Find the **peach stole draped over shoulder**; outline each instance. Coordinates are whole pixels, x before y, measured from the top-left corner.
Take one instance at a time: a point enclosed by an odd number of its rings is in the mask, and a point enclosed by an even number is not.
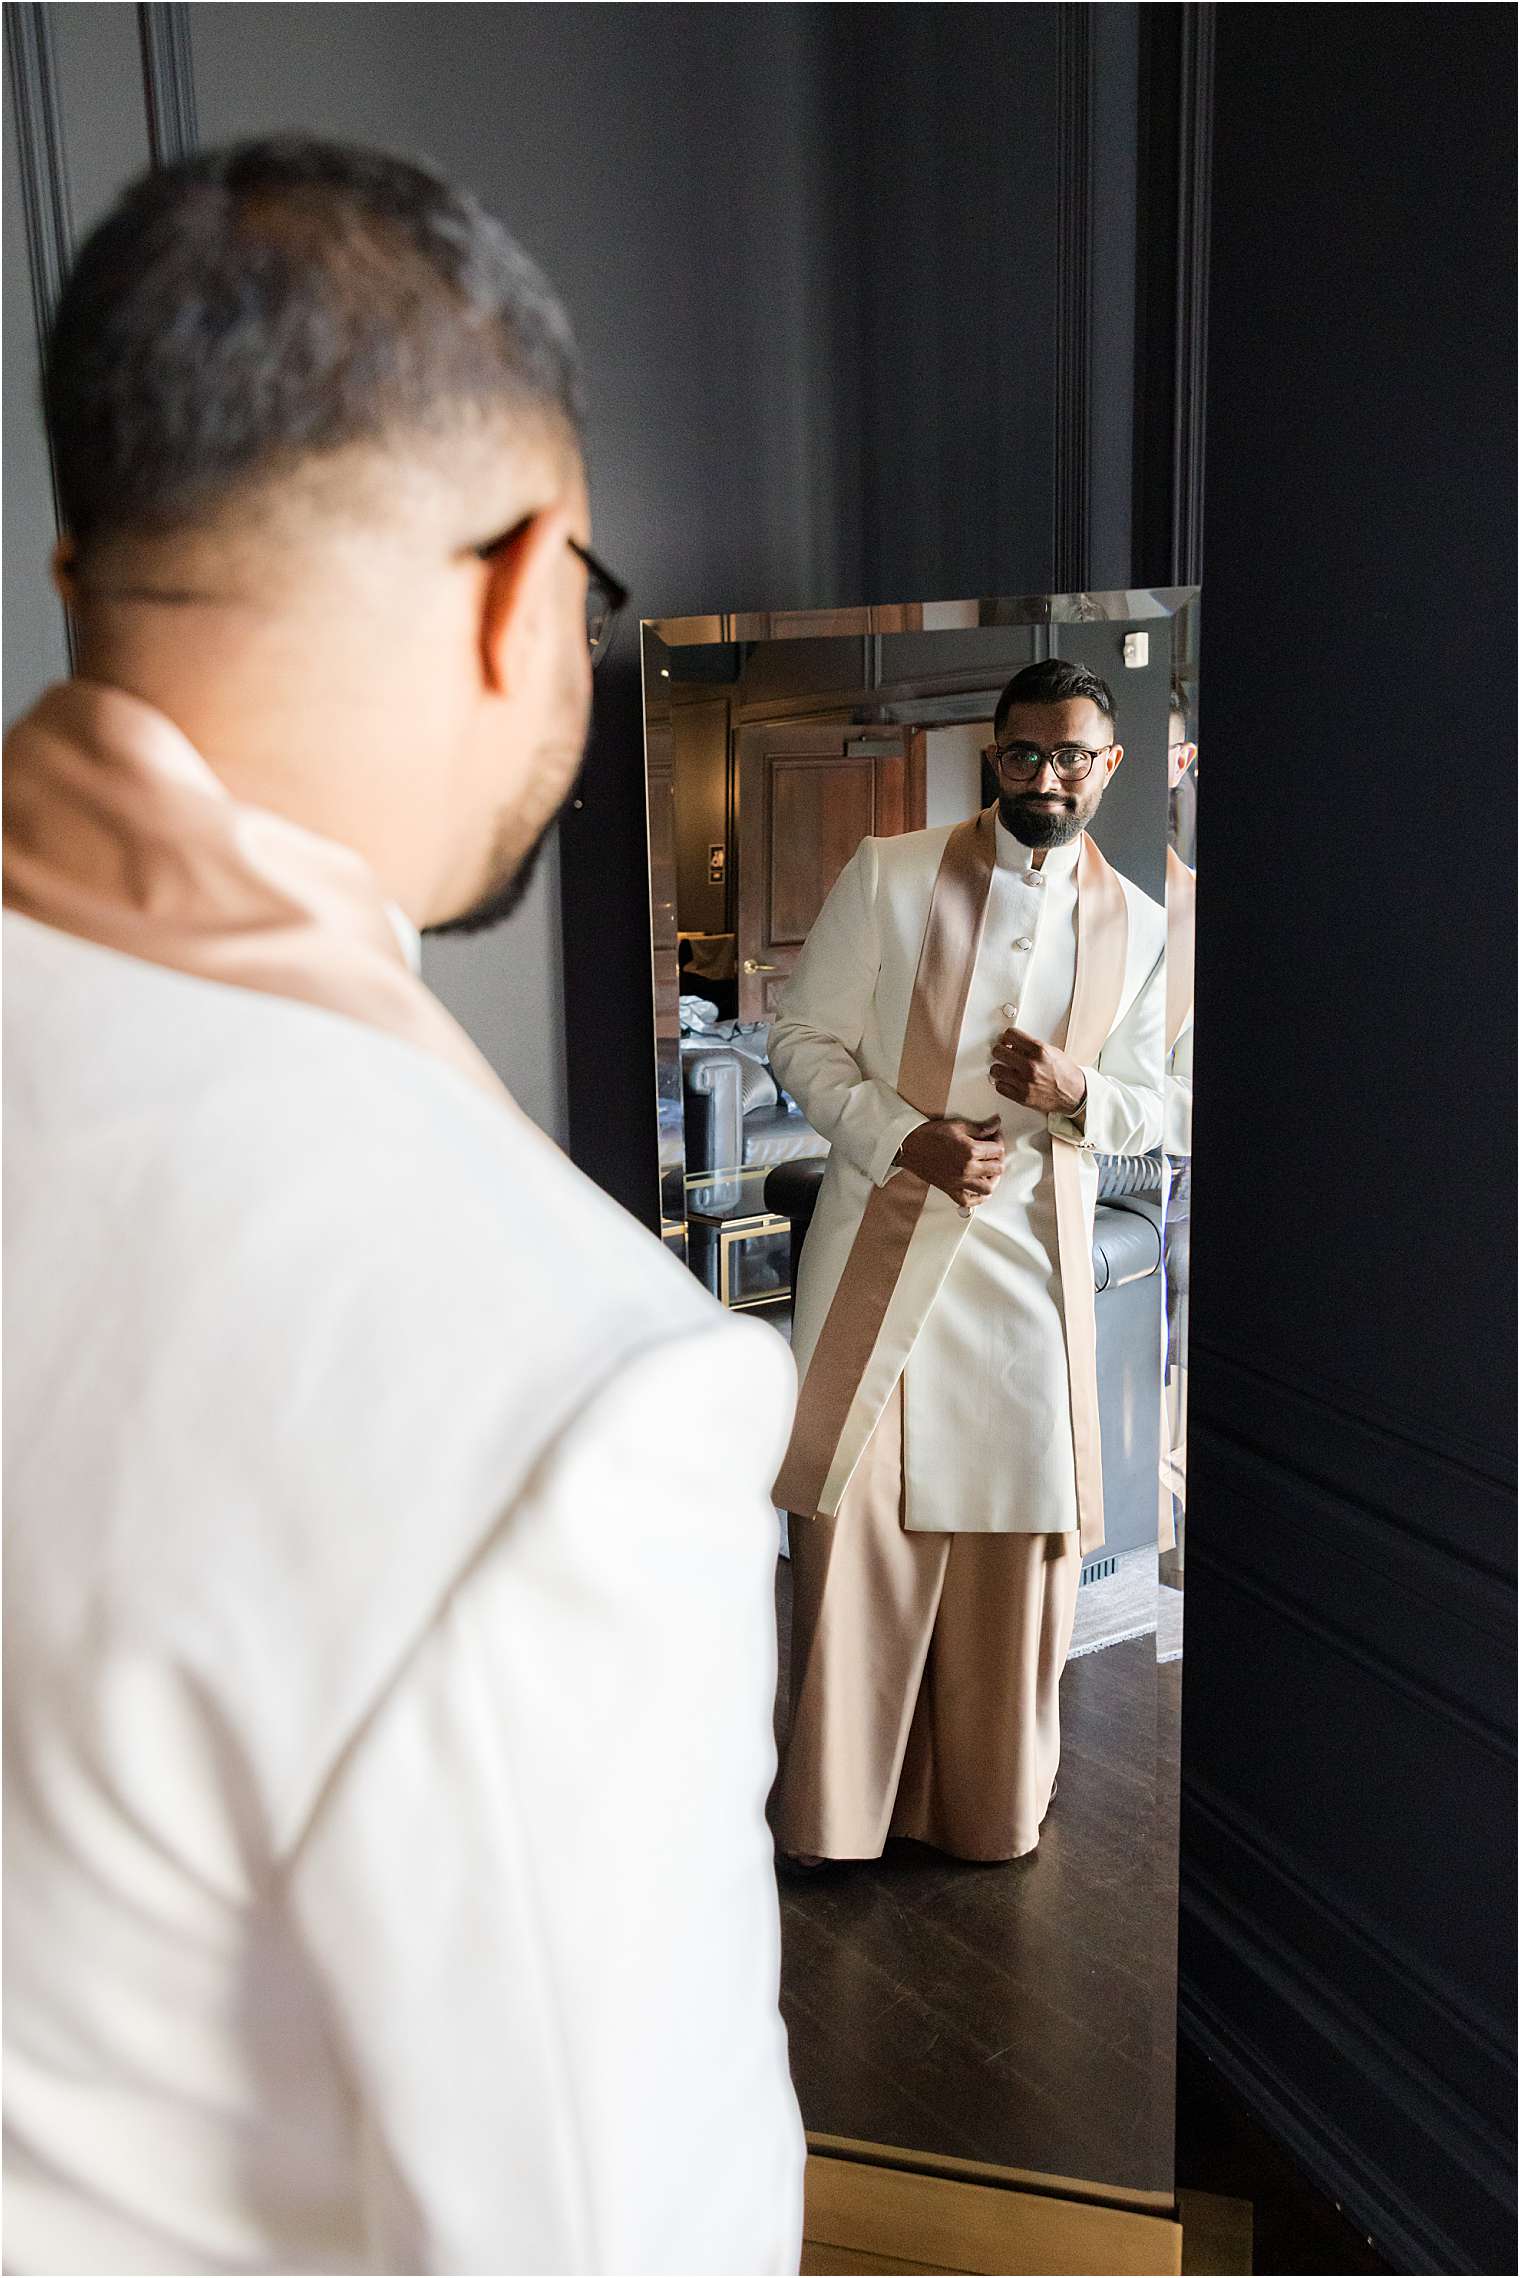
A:
[[[833,1515],[855,1465],[841,1459],[853,1440],[856,1460],[894,1386],[964,1231],[964,1220],[940,1230],[926,1224],[927,1183],[905,1169],[870,1194],[820,1332],[800,1395],[794,1433],[773,1492],[778,1502],[797,1513]],[[908,1014],[896,1088],[908,1104],[930,1118],[945,1112],[996,859],[995,806],[951,832],[936,875]],[[1084,1554],[1103,1542],[1103,1507],[1090,1223],[1078,1146],[1057,1135],[1052,1140],[1052,1169],[1072,1417],[1080,1543]],[[1077,967],[1064,1047],[1078,1061],[1094,1062],[1117,1017],[1125,969],[1129,919],[1122,884],[1089,835],[1084,835],[1077,869]],[[929,1237],[945,1251],[915,1318],[888,1317],[911,1249]]]
[[[379,1028],[446,1062],[515,1113],[511,1097],[474,1045],[411,970],[376,876],[356,853],[267,810],[238,803],[177,725],[150,705],[104,684],[75,679],[52,688],[5,738],[4,899],[7,908],[101,946],[206,980],[302,1001]]]

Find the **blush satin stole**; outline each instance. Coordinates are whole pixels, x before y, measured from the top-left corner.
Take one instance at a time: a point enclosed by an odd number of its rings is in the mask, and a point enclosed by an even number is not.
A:
[[[385,1031],[444,1061],[515,1114],[515,1105],[484,1057],[410,969],[375,875],[356,853],[267,810],[239,804],[177,726],[146,702],[103,684],[74,679],[54,687],[9,733],[5,747],[4,902],[20,914],[107,948],[202,979],[309,1003]]]

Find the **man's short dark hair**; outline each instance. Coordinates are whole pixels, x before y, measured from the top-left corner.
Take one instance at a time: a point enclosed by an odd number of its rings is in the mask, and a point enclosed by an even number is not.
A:
[[[302,137],[277,137],[198,155],[137,181],[85,242],[61,295],[45,360],[45,398],[65,527],[81,550],[101,536],[184,528],[206,518],[243,487],[345,446],[461,429],[492,416],[557,423],[579,442],[581,415],[576,353],[568,318],[546,280],[510,235],[468,195],[420,166],[389,154]]]
[[[1047,658],[1023,669],[1010,680],[1000,695],[994,715],[994,735],[1000,739],[1009,709],[1022,704],[1046,705],[1088,699],[1107,717],[1111,730],[1115,724],[1114,698],[1106,682],[1083,666],[1067,659]]]
[[[1173,678],[1170,687],[1170,715],[1180,718],[1186,728],[1188,721],[1188,707],[1186,695],[1181,682]]]

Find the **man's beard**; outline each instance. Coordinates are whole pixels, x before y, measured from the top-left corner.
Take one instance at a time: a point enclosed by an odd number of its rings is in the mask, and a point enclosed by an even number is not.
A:
[[[999,800],[999,813],[1006,829],[1023,844],[1034,850],[1041,851],[1064,846],[1079,836],[1085,827],[1086,819],[1074,801],[1058,809],[1032,808],[1019,796],[1003,793]]]
[[[472,935],[494,928],[514,915],[525,900],[546,845],[569,807],[578,788],[585,763],[584,751],[575,777],[552,815],[521,859],[514,862],[503,847],[491,867],[497,879],[478,902],[458,916],[423,929],[428,937]]]
[[[472,907],[456,917],[424,929],[426,937],[472,935],[494,928],[514,915],[525,899],[545,847],[560,819],[559,811],[550,820],[516,868]]]

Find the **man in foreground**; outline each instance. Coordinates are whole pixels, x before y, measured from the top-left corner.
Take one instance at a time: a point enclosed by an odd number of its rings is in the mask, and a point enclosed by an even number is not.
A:
[[[1078,665],[1053,658],[1026,668],[1002,691],[994,724],[998,804],[965,824],[864,842],[830,893],[796,968],[771,1037],[772,1064],[832,1150],[799,1270],[794,1346],[804,1385],[778,1493],[793,1523],[792,1721],[774,1808],[779,1844],[796,1861],[878,1857],[889,1834],[915,1837],[968,1860],[1012,1860],[1036,1847],[1059,1763],[1059,1682],[1069,1645],[1082,1556],[1103,1542],[1092,1252],[1097,1153],[1143,1153],[1161,1142],[1165,913],[1108,865],[1087,833],[1121,753],[1109,688]]]
[[[777,2008],[779,1925],[763,1804],[772,1769],[774,1475],[792,1408],[790,1362],[772,1334],[730,1320],[529,1124],[414,973],[418,930],[483,923],[509,909],[579,766],[612,581],[592,561],[569,329],[542,278],[470,201],[414,167],[373,154],[290,141],[206,156],[139,184],[85,247],[59,308],[47,379],[80,669],[13,731],[7,750],[6,2264],[22,2270],[785,2271],[797,2265],[802,2147]],[[680,1397],[695,1368],[707,1393],[696,1425]]]

